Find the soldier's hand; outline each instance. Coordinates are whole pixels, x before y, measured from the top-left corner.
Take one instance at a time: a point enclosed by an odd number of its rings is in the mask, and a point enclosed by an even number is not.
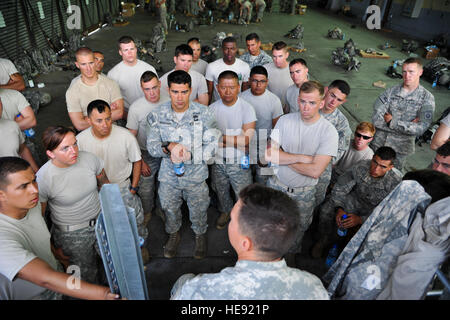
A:
[[[384,119],[386,123],[390,122],[392,119],[392,115],[390,113],[386,112],[384,115]]]
[[[64,267],[66,269],[69,267],[70,263],[70,257],[65,255],[64,254],[62,248],[63,247],[57,248],[53,248],[55,247],[51,246],[52,252],[55,257]]]
[[[149,177],[151,174],[151,169],[145,161],[142,161],[141,172],[141,174],[145,177]]]
[[[341,219],[343,218],[341,217],[345,214],[350,215],[343,210],[344,209],[339,208],[336,215],[336,225],[339,227],[343,227],[342,222],[346,220]]]
[[[347,213],[347,217],[344,221],[343,219],[341,224],[343,228],[348,229],[362,224],[362,219],[358,215]]]

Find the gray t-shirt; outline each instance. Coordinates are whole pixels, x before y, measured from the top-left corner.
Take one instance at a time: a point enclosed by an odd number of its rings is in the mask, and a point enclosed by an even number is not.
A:
[[[292,113],[299,112],[298,98],[300,89],[294,84],[287,88],[286,95],[286,103],[289,107],[289,113]]]
[[[30,106],[30,104],[23,95],[23,94],[16,90],[6,89],[0,88],[0,97],[2,102],[3,108],[2,114],[0,115],[2,119],[12,120],[14,121],[17,115],[23,111],[26,107]]]
[[[137,138],[139,145],[142,150],[147,150],[146,144],[147,140],[147,128],[148,123],[146,119],[148,114],[161,104],[169,100],[170,100],[169,96],[161,91],[160,99],[158,103],[151,103],[144,97],[138,99],[130,106],[128,114],[126,127],[129,129],[136,130],[138,131],[136,138]]]
[[[155,68],[149,64],[141,60],[137,60],[137,63],[132,67],[127,65],[122,61],[115,66],[108,72],[107,76],[117,82],[120,88],[124,101],[124,107],[128,110],[129,106],[140,97],[144,96],[141,86],[140,81],[142,74],[146,71],[151,71],[157,74]]]
[[[18,125],[15,121],[3,119],[0,119],[0,137],[1,141],[0,146],[0,157],[9,156],[13,156],[20,157],[19,152],[20,145],[24,143],[25,139]]]
[[[19,271],[35,258],[39,258],[49,264],[54,270],[58,270],[58,263],[51,251],[50,246],[50,234],[42,215],[40,203],[28,211],[27,215],[20,220],[12,218],[0,212],[0,272],[4,277],[8,279],[17,290],[9,288],[6,291],[12,292],[21,291],[16,298],[31,299],[47,289],[37,286],[30,282],[16,278]],[[0,296],[6,294],[0,286]],[[2,278],[0,281],[6,279]],[[11,283],[7,285],[10,287]]]
[[[206,72],[206,68],[207,68],[208,64],[207,62],[201,59],[199,59],[195,64],[193,61],[191,68],[191,70],[195,70],[196,71],[204,76],[205,76]]]
[[[271,134],[271,138],[279,144],[285,152],[293,154],[299,154],[312,156],[319,155],[326,155],[334,157],[337,155],[338,147],[338,134],[335,128],[331,123],[321,116],[319,120],[312,124],[305,123],[301,118],[301,114],[298,112],[285,115],[280,118]],[[276,175],[281,182],[287,186],[293,188],[298,187],[313,186],[317,184],[318,180],[311,177],[300,174],[286,165],[280,165],[276,171]]]
[[[80,224],[96,217],[100,211],[100,204],[97,187],[97,182],[96,175],[100,174],[103,168],[103,161],[93,154],[88,152],[80,151],[77,162],[69,167],[64,168],[60,168],[54,165],[50,160],[43,165],[36,174],[36,178],[39,186],[39,198],[40,202],[47,202],[51,213],[51,219],[54,224],[59,225],[73,225]]]
[[[14,64],[9,60],[8,59],[0,58],[0,85],[4,85],[8,83],[12,74],[18,73],[18,71]]]
[[[281,101],[283,106],[286,105],[286,92],[288,87],[294,84],[290,76],[290,71],[288,66],[284,68],[277,68],[273,62],[264,66],[267,70],[268,74],[268,89],[273,93],[279,97]]]
[[[357,163],[362,160],[368,160],[372,159],[374,153],[372,149],[368,147],[363,150],[359,151],[355,149],[351,144],[350,146],[333,168],[339,176],[352,167]]]
[[[227,106],[220,100],[210,105],[211,109],[214,113],[218,129],[225,135],[234,136],[242,134],[242,125],[257,121],[255,110],[246,100],[238,98],[236,102],[233,106]],[[239,159],[244,153],[240,150],[233,147],[224,148],[218,148],[217,155],[218,158]]]
[[[189,70],[189,72],[188,72],[191,77],[191,88],[192,90],[190,96],[190,100],[192,101],[198,99],[198,96],[203,94],[207,94],[208,90],[206,80],[204,76],[198,72],[194,70]],[[168,82],[167,78],[169,74],[176,70],[173,69],[165,74],[160,78],[161,84],[161,91],[168,92]]]

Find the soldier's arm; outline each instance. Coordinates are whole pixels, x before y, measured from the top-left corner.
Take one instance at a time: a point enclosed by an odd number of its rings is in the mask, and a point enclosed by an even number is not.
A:
[[[16,117],[15,120],[19,127],[22,131],[33,127],[36,126],[37,121],[33,110],[31,106],[27,106],[22,110],[20,114],[23,116],[19,117]]]
[[[211,104],[213,93],[214,88],[214,84],[213,81],[211,81],[207,80],[208,94],[208,105]]]
[[[68,112],[69,116],[70,119],[75,128],[79,131],[81,131],[90,127],[89,123],[88,123],[86,115],[85,117],[82,112]]]
[[[113,121],[118,121],[116,120],[122,119],[124,111],[124,102],[123,98],[121,98],[111,103],[111,117]]]
[[[422,135],[426,131],[430,125],[432,121],[434,112],[434,98],[432,102],[421,107],[418,116],[418,120],[408,121],[400,120],[396,114],[392,114],[392,119],[389,124],[389,128],[390,128],[400,133],[418,136]]]
[[[15,73],[10,75],[10,79],[7,84],[1,85],[0,84],[0,88],[6,89],[10,89],[19,91],[23,91],[25,88],[25,83],[23,78],[20,73]]]
[[[303,175],[305,175],[315,179],[318,179],[325,170],[330,162],[332,157],[328,155],[316,155],[312,157],[312,163],[305,163],[299,162],[289,165],[290,168]]]
[[[256,123],[254,120],[253,122],[247,123],[242,126],[242,132],[241,134],[236,136],[236,135],[232,136],[224,135],[222,136],[222,140],[223,146],[225,146],[243,149],[247,148],[255,132],[255,129]]]
[[[149,153],[152,157],[171,157],[162,150],[162,142],[160,133],[159,124],[155,114],[151,112],[147,117],[147,123],[148,123],[146,132],[147,140],[147,149]]]
[[[450,136],[450,127],[449,127],[443,123],[441,123],[439,127],[436,131],[431,142],[431,147],[432,151],[437,149],[448,141]]]
[[[267,162],[271,162],[275,164],[282,165],[288,165],[298,163],[312,163],[314,157],[309,155],[295,154],[285,152],[275,140],[271,140],[271,147],[265,151],[265,158]]]
[[[388,128],[384,118],[385,113],[388,112],[389,106],[389,95],[387,91],[386,91],[380,95],[376,100],[373,107],[374,109],[372,117],[372,123],[376,126],[374,127],[387,129]]]
[[[338,151],[337,155],[333,160],[333,164],[336,164],[345,153],[348,149],[350,145],[351,137],[352,133],[349,127],[345,125],[345,127],[339,129],[338,132],[339,137],[338,142]]]
[[[340,207],[345,208],[346,201],[345,200],[345,196],[350,193],[356,184],[356,180],[354,178],[354,168],[350,168],[343,174],[339,177],[331,192],[331,199],[336,207]]]
[[[131,183],[131,187],[136,188],[138,187],[141,173],[142,162],[139,160],[134,162],[133,161],[132,176]],[[132,190],[129,191],[133,194],[136,194],[136,191]]]

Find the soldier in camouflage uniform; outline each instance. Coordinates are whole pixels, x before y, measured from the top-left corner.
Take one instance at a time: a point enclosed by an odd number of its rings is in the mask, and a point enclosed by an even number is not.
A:
[[[423,71],[422,65],[419,59],[413,58],[409,58],[404,61],[402,68],[403,72],[403,84],[395,86],[387,90],[379,96],[374,105],[374,111],[372,117],[372,122],[376,126],[377,131],[371,144],[371,148],[375,150],[382,146],[390,146],[397,152],[397,158],[395,167],[402,170],[406,157],[414,153],[415,149],[415,137],[423,134],[428,128],[432,121],[435,108],[434,96],[430,92],[420,85],[420,77]]]
[[[238,260],[235,266],[226,268],[219,273],[194,275],[189,273],[181,276],[175,284],[171,292],[171,299],[178,300],[199,300],[203,299],[234,300],[279,300],[283,299],[308,300],[329,300],[327,292],[318,278],[310,273],[293,268],[288,267],[282,257],[288,250],[294,241],[299,224],[299,217],[298,208],[295,201],[282,192],[255,184],[246,187],[239,194],[240,198],[232,210],[231,221],[228,227],[229,239],[238,256]]]
[[[325,106],[319,111],[322,116],[332,124],[336,128],[339,137],[338,146],[338,152],[336,158],[335,156],[323,173],[322,173],[316,186],[316,207],[320,205],[325,198],[327,188],[331,180],[332,166],[338,162],[344,153],[348,150],[350,143],[352,131],[351,130],[347,119],[343,113],[337,108],[346,101],[346,99],[350,92],[350,88],[346,81],[340,80],[335,80],[330,85],[325,96]]]
[[[169,93],[171,100],[159,106],[148,114],[147,149],[151,156],[162,158],[158,179],[160,183],[158,192],[162,207],[166,216],[165,229],[169,237],[164,249],[164,256],[169,259],[175,256],[180,237],[179,231],[182,221],[181,206],[184,199],[187,203],[193,230],[196,236],[194,258],[201,259],[206,255],[207,210],[209,206],[209,190],[205,181],[208,176],[207,162],[212,159],[215,153],[220,132],[216,129],[214,115],[211,110],[203,105],[189,100],[189,96],[191,92],[191,78],[189,74],[181,69],[168,74]],[[174,164],[183,162],[185,170],[184,175],[176,174],[174,170]]]
[[[336,221],[336,225],[341,228],[349,229],[361,225],[370,215],[375,207],[400,183],[402,176],[400,172],[394,168],[395,152],[391,147],[381,147],[375,153],[372,160],[363,160],[347,171],[343,175],[339,177],[332,191],[330,199],[321,206],[319,220],[319,233],[320,239],[315,245],[312,251],[312,256],[318,259],[321,255],[324,247],[328,245],[328,240],[333,240],[333,221]],[[341,219],[344,214],[348,215],[346,219]]]
[[[259,36],[255,33],[252,33],[246,36],[246,43],[248,51],[238,58],[249,64],[250,69],[258,65],[262,66],[272,62],[272,57],[263,50],[260,49],[261,43]]]

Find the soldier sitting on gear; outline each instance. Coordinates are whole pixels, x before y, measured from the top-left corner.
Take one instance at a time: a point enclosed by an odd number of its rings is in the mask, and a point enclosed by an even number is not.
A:
[[[294,241],[299,225],[299,214],[296,202],[280,191],[255,184],[246,187],[240,193],[238,202],[234,205],[231,215],[231,221],[228,227],[229,240],[238,255],[238,260],[235,266],[226,268],[219,273],[193,275],[195,274],[185,274],[178,279],[171,291],[171,299],[176,300],[194,299],[241,300],[277,300],[281,299],[302,300],[329,300],[328,295],[320,280],[313,274],[293,268],[288,267],[283,257]]]
[[[420,59],[414,58],[409,58],[402,64],[403,78],[403,83],[388,89],[378,97],[374,104],[374,109],[372,117],[372,122],[375,126],[377,130],[371,145],[372,149],[375,150],[382,146],[391,146],[397,153],[395,167],[402,171],[407,156],[413,154],[415,150],[415,137],[423,134],[428,128],[432,122],[435,108],[435,103],[434,96],[420,84],[420,80],[423,70]]]
[[[372,160],[364,160],[360,162],[340,176],[332,191],[330,199],[323,204],[320,210],[319,223],[319,240],[312,249],[312,256],[315,258],[320,258],[324,249],[330,242],[334,240],[333,223],[333,217],[338,227],[348,229],[356,227],[351,234],[354,234],[364,222],[374,209],[402,180],[402,176],[400,172],[394,168],[394,162],[396,155],[395,151],[389,147],[380,147],[375,153]],[[348,215],[346,219],[341,219],[344,214]]]

